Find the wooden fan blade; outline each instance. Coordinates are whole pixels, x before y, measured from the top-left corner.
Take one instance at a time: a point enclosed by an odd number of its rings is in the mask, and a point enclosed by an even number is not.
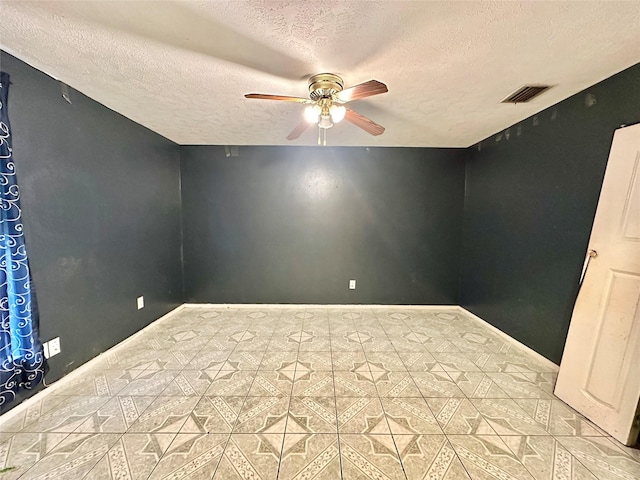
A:
[[[284,96],[264,94],[251,93],[249,94],[245,94],[245,98],[253,99],[257,99],[274,100],[291,102],[300,103],[316,103],[311,100],[299,97]]]
[[[388,92],[388,89],[386,85],[376,80],[371,80],[344,90],[336,94],[336,98],[340,101],[344,103],[379,94]]]
[[[287,137],[288,140],[294,140],[300,137],[300,135],[306,131],[306,130],[311,124],[305,120],[302,121],[302,122],[297,125],[294,129]]]
[[[377,136],[381,134],[385,131],[385,128],[366,117],[354,111],[347,108],[346,110],[345,119],[355,125],[364,130],[368,133],[372,135]]]

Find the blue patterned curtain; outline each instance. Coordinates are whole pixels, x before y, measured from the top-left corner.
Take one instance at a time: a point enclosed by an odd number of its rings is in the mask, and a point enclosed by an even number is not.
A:
[[[44,360],[42,346],[38,338],[36,309],[32,309],[32,287],[23,231],[20,204],[20,194],[12,158],[11,134],[7,108],[8,104],[9,74],[0,71],[0,410],[14,399],[19,390],[35,388],[44,378]]]

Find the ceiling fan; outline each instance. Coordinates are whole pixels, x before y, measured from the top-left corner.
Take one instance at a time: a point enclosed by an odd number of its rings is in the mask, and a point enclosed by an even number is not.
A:
[[[387,92],[387,85],[376,80],[371,80],[346,89],[343,88],[344,84],[342,78],[332,73],[323,73],[312,76],[309,80],[309,98],[250,93],[245,95],[246,98],[284,101],[304,104],[308,105],[304,111],[304,120],[294,128],[287,137],[288,141],[296,139],[312,124],[317,124],[319,128],[318,144],[321,144],[321,137],[324,133],[324,145],[326,145],[326,131],[335,124],[345,119],[370,134],[376,136],[384,132],[385,128],[366,117],[344,106],[343,104],[356,100]]]

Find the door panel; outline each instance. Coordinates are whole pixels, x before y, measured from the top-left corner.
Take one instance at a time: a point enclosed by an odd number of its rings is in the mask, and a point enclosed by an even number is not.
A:
[[[595,335],[596,341],[589,372],[584,390],[597,400],[611,408],[620,402],[625,373],[629,371],[633,350],[625,339],[637,337],[637,325],[634,321],[636,314],[637,305],[635,301],[640,295],[640,276],[619,272],[611,271],[603,294],[605,298],[595,327],[599,330]],[[624,345],[624,351],[619,351],[620,345]]]
[[[556,386],[555,394],[622,443],[629,444],[636,442],[638,428],[633,426],[640,395],[640,124],[616,130],[590,239],[589,249],[598,252],[588,265],[574,309]]]
[[[625,240],[636,241],[640,241],[640,189],[638,179],[640,160],[640,151],[635,160],[632,175],[630,189],[624,209],[624,217],[621,229]]]

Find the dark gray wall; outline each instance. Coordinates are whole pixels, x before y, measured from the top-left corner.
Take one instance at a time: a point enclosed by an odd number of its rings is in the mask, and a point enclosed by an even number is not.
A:
[[[622,124],[633,124],[640,121],[640,65],[636,65],[510,128],[508,140],[503,133],[481,142],[481,150],[470,149],[467,167],[460,300],[464,307],[556,363],[560,361],[577,292],[579,279],[614,131]]]
[[[292,147],[239,147],[239,157],[226,157],[223,147],[195,146],[181,148],[182,162],[185,289],[188,302],[237,303],[285,303],[456,304],[464,183],[464,150],[450,149]],[[357,290],[348,290],[348,279],[357,279]]]
[[[27,247],[40,310],[40,335],[43,342],[59,335],[63,352],[49,360],[50,371],[46,378],[49,383],[126,338],[181,303],[182,283],[180,252],[180,216],[179,153],[176,145],[71,89],[72,105],[62,98],[58,82],[2,51],[0,68],[10,74],[9,112],[13,136],[13,151],[20,186]],[[137,311],[135,298],[144,294],[145,308]]]

